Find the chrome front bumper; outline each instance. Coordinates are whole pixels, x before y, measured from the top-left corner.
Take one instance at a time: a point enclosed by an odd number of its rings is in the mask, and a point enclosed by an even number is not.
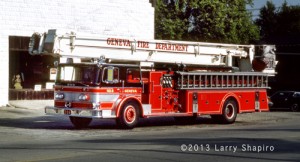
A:
[[[52,106],[48,106],[46,107],[45,108],[45,113],[48,115],[57,115],[74,116],[78,117],[95,118],[116,118],[115,112],[111,110],[91,110],[76,108],[57,108]]]

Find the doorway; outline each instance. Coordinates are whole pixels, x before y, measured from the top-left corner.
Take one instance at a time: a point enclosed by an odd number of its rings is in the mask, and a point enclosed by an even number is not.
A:
[[[34,95],[25,95],[34,90],[34,86],[38,84],[43,86],[41,92],[34,92],[42,94],[45,89],[46,82],[50,82],[50,68],[53,67],[53,62],[59,59],[51,56],[41,56],[39,55],[35,56],[28,54],[28,48],[30,37],[14,36],[9,36],[9,82],[10,80],[9,89],[9,100],[20,99],[18,98],[29,99],[43,98],[36,94]],[[16,87],[16,76],[21,78],[20,87]],[[35,97],[29,97],[31,96],[37,96]]]

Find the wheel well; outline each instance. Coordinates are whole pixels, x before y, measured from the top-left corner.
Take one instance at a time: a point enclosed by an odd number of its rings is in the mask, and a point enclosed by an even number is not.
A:
[[[139,107],[137,107],[140,113],[139,116],[142,117],[144,116],[142,115],[143,113],[142,107],[140,102],[138,100],[131,98],[129,99],[128,99],[122,103],[121,104],[119,108],[117,116],[119,116],[121,108],[126,104],[130,102],[131,102],[137,105]]]

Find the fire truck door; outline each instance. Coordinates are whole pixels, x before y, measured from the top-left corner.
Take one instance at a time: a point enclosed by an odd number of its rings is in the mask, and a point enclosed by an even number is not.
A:
[[[150,75],[150,86],[149,88],[150,92],[149,99],[150,103],[152,106],[152,112],[161,112],[162,108],[162,90],[161,79],[163,74],[160,72],[151,72]]]

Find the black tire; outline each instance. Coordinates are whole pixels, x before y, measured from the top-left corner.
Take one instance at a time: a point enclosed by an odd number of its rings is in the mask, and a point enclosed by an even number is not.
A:
[[[88,127],[88,125],[92,122],[92,118],[88,118],[76,117],[70,116],[69,118],[74,127],[80,129],[80,128],[84,128]]]
[[[123,105],[120,111],[119,117],[118,117],[116,121],[118,126],[121,128],[126,129],[133,129],[138,123],[140,115],[140,113],[138,105],[134,102],[127,102],[127,103]]]
[[[291,106],[290,110],[291,108],[291,111],[295,112],[299,111],[299,105],[296,103],[295,103]]]
[[[222,115],[219,116],[221,117],[219,117],[222,123],[226,124],[230,124],[235,122],[237,115],[237,104],[235,100],[231,99],[227,99],[224,104],[222,110]]]

